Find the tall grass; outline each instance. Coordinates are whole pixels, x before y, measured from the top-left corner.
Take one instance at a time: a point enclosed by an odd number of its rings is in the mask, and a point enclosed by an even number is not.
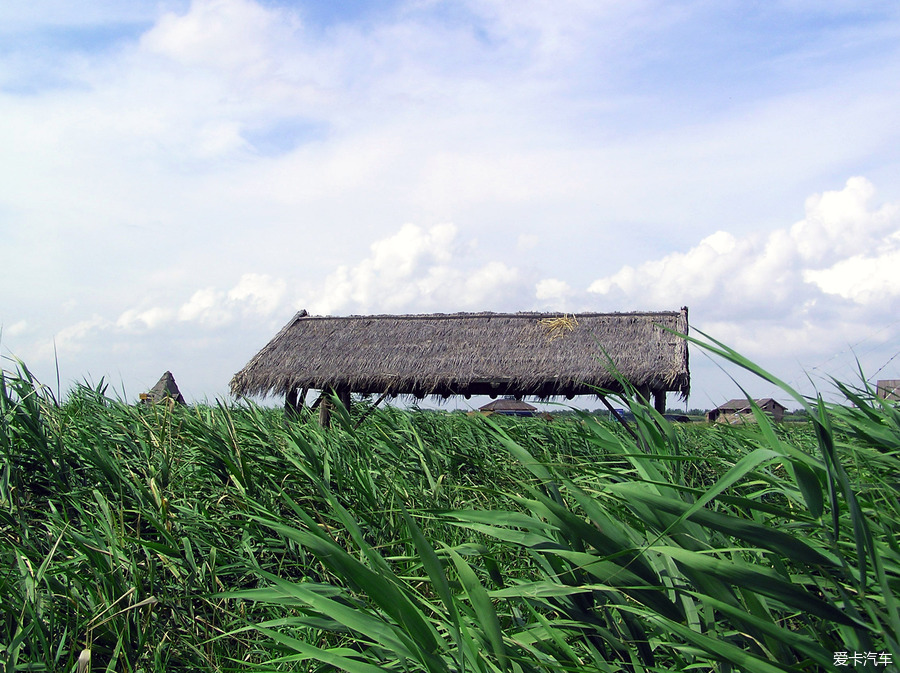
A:
[[[310,416],[286,420],[280,411],[250,405],[132,406],[109,397],[103,385],[78,387],[60,402],[20,364],[0,378],[0,670],[162,670],[659,671],[680,670],[835,671],[834,652],[880,652],[897,659],[900,507],[898,500],[900,413],[863,387],[834,383],[845,404],[803,398],[784,386],[809,412],[809,424],[782,428],[757,411],[753,427],[673,426],[644,404],[631,403],[633,434],[586,414],[561,422],[477,418],[425,411],[377,410],[355,429],[360,410],[338,409],[332,429],[323,431]],[[775,379],[715,341],[706,347],[770,380]]]

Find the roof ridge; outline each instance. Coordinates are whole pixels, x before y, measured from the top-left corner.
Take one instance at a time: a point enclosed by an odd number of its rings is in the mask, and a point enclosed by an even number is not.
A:
[[[511,313],[485,311],[481,312],[468,312],[417,314],[352,314],[347,316],[319,315],[301,315],[302,311],[295,315],[293,319],[314,320],[382,319],[421,319],[425,320],[446,319],[458,319],[476,317],[502,317],[521,318],[571,315],[572,316],[596,317],[601,316],[667,316],[678,315],[682,312],[677,311],[644,311],[622,312],[577,312],[555,311],[527,311]]]

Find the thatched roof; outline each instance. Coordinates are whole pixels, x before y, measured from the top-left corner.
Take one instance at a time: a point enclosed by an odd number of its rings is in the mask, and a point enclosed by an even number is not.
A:
[[[617,389],[617,383],[602,353],[610,355],[620,373],[634,385],[654,391],[675,391],[687,396],[690,383],[687,342],[661,327],[687,334],[687,308],[678,311],[647,313],[587,313],[570,316],[544,313],[467,313],[422,315],[327,317],[310,316],[301,310],[231,381],[232,395],[283,395],[296,388],[348,390],[360,393],[385,393],[418,397],[459,395],[526,396],[547,397],[596,394],[596,388]]]
[[[180,392],[176,383],[174,377],[170,371],[166,371],[152,389],[147,393],[141,395],[141,401],[147,403],[158,403],[168,397],[181,404],[185,404],[185,400]]]

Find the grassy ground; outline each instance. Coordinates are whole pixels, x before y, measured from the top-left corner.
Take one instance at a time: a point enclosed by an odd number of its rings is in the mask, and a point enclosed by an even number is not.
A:
[[[305,417],[287,424],[280,411],[244,405],[206,407],[130,406],[106,397],[103,389],[78,388],[61,405],[23,369],[4,375],[0,391],[0,670],[221,671],[235,670],[462,671],[811,671],[836,670],[834,652],[871,652],[898,659],[900,563],[898,494],[900,414],[863,392],[843,387],[846,405],[797,398],[809,411],[809,423],[773,426],[761,415],[756,426],[669,425],[648,408],[634,404],[635,421],[628,429],[583,415],[561,422],[379,409],[357,429],[345,411],[327,432]]]

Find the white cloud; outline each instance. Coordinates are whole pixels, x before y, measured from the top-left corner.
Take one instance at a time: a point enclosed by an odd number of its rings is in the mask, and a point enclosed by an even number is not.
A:
[[[237,285],[230,290],[227,295],[228,300],[237,305],[242,305],[245,310],[262,316],[268,316],[275,312],[281,305],[287,289],[287,283],[282,279],[277,279],[265,274],[246,273],[242,275]]]
[[[523,288],[520,270],[499,261],[491,261],[480,267],[470,270],[463,268],[456,275],[456,283],[463,282],[462,289],[458,299],[459,305],[470,310],[481,310],[487,305],[492,305],[498,307],[508,305],[514,301],[514,296],[520,294]],[[457,289],[452,285],[443,288],[444,302],[450,303],[451,299],[457,295]]]
[[[593,282],[587,290],[603,302],[620,301],[645,308],[672,309],[686,304],[702,329],[731,344],[744,344],[749,355],[767,354],[775,343],[780,353],[801,355],[838,349],[855,329],[858,336],[860,324],[876,325],[885,320],[880,314],[900,299],[900,284],[896,272],[900,258],[900,210],[894,203],[872,209],[873,186],[864,178],[851,178],[843,189],[815,195],[806,201],[806,217],[789,228],[775,230],[767,235],[752,233],[741,235],[718,231],[684,253],[675,253],[633,267],[629,266]]]
[[[14,337],[19,336],[25,333],[28,327],[28,323],[24,320],[20,320],[7,327],[3,328],[0,325],[0,335],[5,334],[8,336]]]
[[[354,266],[341,266],[318,287],[307,294],[302,302],[314,314],[366,312],[482,310],[489,306],[501,306],[522,293],[522,286],[518,269],[496,260],[479,265],[475,260],[476,252],[472,244],[464,245],[457,240],[457,228],[451,224],[437,225],[427,229],[407,223],[395,234],[371,244],[371,255]]]
[[[195,321],[208,326],[221,326],[230,322],[233,316],[226,305],[226,293],[213,287],[208,287],[196,291],[187,302],[178,309],[178,319],[182,321]]]
[[[426,231],[412,224],[405,224],[398,233],[385,239],[377,241],[371,245],[372,256],[358,267],[362,273],[376,273],[387,276],[398,277],[405,277],[415,274],[418,266],[429,261],[435,264],[446,264],[452,257],[452,248],[456,234],[456,227],[451,224],[437,225]]]
[[[783,362],[787,361],[802,362],[803,369],[810,372],[838,356],[853,355],[855,348],[865,343],[867,349],[889,343],[891,332],[869,325],[865,329],[854,314],[830,316],[831,320],[825,320],[816,314],[813,306],[799,307],[796,317],[783,321],[750,320],[745,323],[730,321],[708,320],[703,322],[702,330],[730,347],[760,363],[766,360]],[[772,371],[778,376],[783,376],[785,372]],[[850,366],[851,377],[854,367]]]
[[[170,321],[176,316],[173,310],[160,307],[153,307],[145,310],[129,309],[122,313],[116,321],[116,327],[127,331],[132,330],[152,330]]]
[[[481,261],[475,241],[461,242],[455,225],[447,223],[424,228],[411,224],[404,225],[395,233],[370,244],[370,254],[354,265],[340,265],[320,283],[305,283],[306,289],[288,304],[286,299],[288,286],[298,286],[296,279],[275,277],[265,274],[245,273],[229,291],[210,286],[197,290],[178,309],[161,307],[128,309],[119,316],[114,326],[123,331],[145,331],[165,326],[175,318],[182,323],[193,323],[205,330],[215,330],[246,316],[270,317],[302,307],[314,314],[344,314],[348,313],[519,309],[528,298],[528,281],[518,269],[498,260]],[[555,291],[564,290],[556,280]]]
[[[315,314],[370,312],[480,310],[492,307],[516,307],[518,297],[526,296],[528,286],[517,269],[497,260],[481,262],[474,242],[463,243],[459,239],[456,227],[450,223],[424,228],[411,224],[404,225],[394,234],[375,241],[370,246],[370,254],[354,265],[340,265],[320,283],[305,283],[307,289],[288,306],[286,296],[289,285],[298,286],[297,280],[246,272],[228,292],[211,285],[197,290],[177,309],[161,307],[128,309],[119,316],[115,327],[126,331],[154,329],[167,324],[176,316],[179,322],[194,323],[205,329],[216,329],[232,323],[243,316],[269,316],[303,307]]]
[[[725,285],[731,276],[739,273],[740,265],[735,265],[735,261],[745,262],[755,258],[760,259],[756,241],[752,238],[740,240],[728,232],[719,231],[701,241],[697,246],[685,253],[674,253],[657,260],[646,262],[638,267],[625,266],[613,275],[596,280],[588,287],[588,292],[603,295],[623,295],[629,298],[638,297],[653,304],[670,306],[684,303],[686,297],[694,301],[706,299],[715,294],[722,296],[729,292]]]
[[[839,191],[830,191],[812,196],[806,202],[806,217],[790,228],[790,235],[805,265],[809,267],[816,267],[863,253],[867,253],[882,243],[886,237],[898,231],[898,204],[888,204],[875,211],[869,210],[869,204],[875,192],[874,186],[863,177],[855,177],[848,180],[844,189]]]
[[[568,283],[562,280],[554,278],[541,279],[535,286],[535,296],[546,308],[557,309],[563,309],[567,308],[567,303],[570,297],[574,294],[573,290]]]
[[[254,72],[267,61],[270,52],[266,43],[277,33],[290,30],[293,21],[289,13],[265,9],[259,4],[245,0],[194,0],[186,14],[166,13],[157,21],[156,25],[141,38],[141,45],[149,51],[157,53],[189,66],[219,69],[249,69]]]
[[[282,307],[287,288],[287,282],[264,274],[246,273],[241,276],[237,284],[226,292],[212,286],[198,290],[178,309],[177,316],[180,321],[195,322],[207,327],[216,328],[229,324],[239,317],[250,315],[268,317]]]
[[[86,346],[84,344],[96,336],[99,331],[109,329],[110,322],[99,315],[95,315],[89,318],[59,330],[54,338],[55,347],[60,354],[67,354],[76,353]],[[44,352],[51,351],[53,344],[44,344]]]
[[[805,280],[815,284],[825,293],[842,297],[862,305],[872,305],[892,308],[900,295],[900,245],[877,256],[857,255],[837,262],[827,268],[819,270],[804,270],[803,275]]]
[[[158,306],[147,308],[129,308],[121,314],[114,324],[117,329],[129,332],[153,330],[166,326],[176,319],[182,322],[193,322],[208,328],[218,328],[230,323],[237,318],[243,316],[267,317],[283,307],[283,301],[287,288],[286,281],[263,274],[247,273],[241,276],[237,284],[226,292],[214,287],[208,287],[196,291],[179,308]]]

